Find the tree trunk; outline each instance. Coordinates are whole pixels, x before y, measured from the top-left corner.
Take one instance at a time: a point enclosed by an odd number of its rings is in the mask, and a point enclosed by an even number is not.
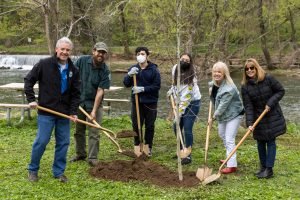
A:
[[[56,42],[58,39],[58,1],[56,0],[48,0],[49,4],[45,4],[42,6],[44,14],[45,26],[45,30],[47,39],[48,47],[49,54],[52,55],[54,52]]]
[[[214,0],[214,11],[215,17],[213,21],[211,32],[212,33],[213,33],[211,37],[208,45],[208,49],[204,56],[204,60],[201,67],[203,70],[204,68],[206,72],[211,64],[209,60],[209,56],[210,57],[214,48],[214,46],[216,35],[217,28],[219,21],[220,15],[218,10],[219,0]]]
[[[121,18],[121,23],[123,35],[122,38],[122,43],[124,48],[124,52],[123,52],[125,57],[128,58],[130,58],[129,42],[129,38],[127,28],[126,20],[124,12],[125,7],[127,3],[125,4],[121,4],[119,7]]]
[[[289,6],[288,8],[288,20],[290,21],[291,31],[291,40],[292,46],[295,51],[298,50],[299,46],[297,43],[296,36],[296,31],[294,21],[293,13],[290,8]]]
[[[264,54],[265,59],[266,63],[268,69],[274,69],[274,67],[272,63],[271,57],[267,46],[267,39],[265,33],[266,33],[266,29],[263,16],[263,0],[258,0],[258,13],[259,23],[260,31],[261,35],[263,35],[261,38],[261,47]]]

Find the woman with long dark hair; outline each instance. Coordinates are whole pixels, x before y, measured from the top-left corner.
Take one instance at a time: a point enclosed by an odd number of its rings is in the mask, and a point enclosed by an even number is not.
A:
[[[180,58],[180,84],[179,88],[177,82],[178,71],[178,67],[176,64],[172,69],[172,86],[168,92],[168,96],[173,95],[174,99],[179,99],[179,114],[180,120],[179,124],[181,132],[184,131],[184,139],[185,147],[191,149],[193,144],[193,131],[192,133],[193,126],[200,109],[201,101],[201,96],[199,88],[197,84],[197,79],[195,74],[195,70],[193,65],[193,61],[191,55],[187,53],[183,53]],[[192,159],[191,160],[191,154],[181,160],[183,165],[191,163]],[[174,130],[176,133],[176,127],[174,123]]]

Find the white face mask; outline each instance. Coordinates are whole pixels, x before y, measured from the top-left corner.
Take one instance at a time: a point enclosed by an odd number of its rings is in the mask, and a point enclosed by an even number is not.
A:
[[[142,55],[140,55],[136,57],[138,63],[144,63],[146,60],[146,56]]]

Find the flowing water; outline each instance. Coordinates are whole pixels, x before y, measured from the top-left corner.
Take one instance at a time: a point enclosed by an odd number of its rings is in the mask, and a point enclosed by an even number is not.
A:
[[[300,113],[300,77],[288,77],[283,75],[281,76],[275,75],[276,78],[281,82],[284,87],[286,91],[285,95],[280,102],[282,109],[287,120],[294,122],[299,123]],[[13,69],[0,69],[0,85],[6,84],[14,82],[23,82],[24,77],[28,72],[29,67],[28,66],[32,67],[32,63],[28,64],[25,62],[21,65],[26,66],[25,70],[16,69],[20,67],[13,67]],[[170,86],[170,74],[162,74],[162,83],[160,93],[159,103],[158,108],[158,116],[165,119],[168,115],[170,110],[170,105],[167,99],[166,94]],[[206,78],[199,81],[200,90],[202,95],[201,105],[201,109],[199,115],[198,114],[200,120],[206,120],[208,111],[208,104],[209,100],[208,95],[208,89],[207,84],[210,79]],[[21,103],[22,101],[20,96],[20,92],[14,91],[13,90],[7,91],[1,89],[0,102],[3,103]],[[112,108],[111,112],[111,116],[126,115],[130,115],[130,103],[115,103],[111,103]],[[130,88],[126,88],[116,91],[110,91],[105,94],[105,98],[124,99],[130,99]],[[116,73],[112,73],[112,86],[123,86],[123,80],[124,74]],[[242,72],[231,73],[234,81],[240,89],[241,76]],[[128,68],[128,66],[123,66],[124,69]],[[15,61],[14,66],[16,66],[17,61]],[[0,63],[2,62],[0,56]],[[27,60],[31,60],[28,57]],[[112,65],[111,68],[115,68]],[[170,68],[171,71],[171,65]]]

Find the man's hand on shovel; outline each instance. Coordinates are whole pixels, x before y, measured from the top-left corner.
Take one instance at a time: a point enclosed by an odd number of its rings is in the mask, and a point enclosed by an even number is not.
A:
[[[71,119],[74,123],[77,123],[78,117],[77,115],[70,115]]]

